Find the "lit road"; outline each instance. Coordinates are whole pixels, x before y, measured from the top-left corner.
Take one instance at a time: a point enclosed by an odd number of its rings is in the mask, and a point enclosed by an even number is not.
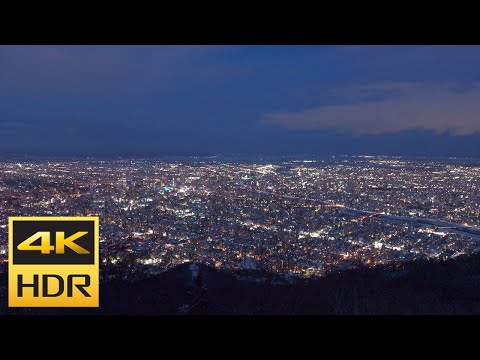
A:
[[[360,220],[367,218],[374,217],[379,220],[397,221],[403,223],[408,222],[423,225],[430,225],[441,228],[446,232],[459,234],[480,239],[480,228],[466,225],[439,220],[424,218],[391,215],[387,214],[360,210],[346,207],[346,206],[329,201],[319,200],[321,199],[304,198],[287,195],[278,194],[270,192],[256,190],[252,189],[254,191],[260,194],[269,195],[292,200],[296,200],[311,201],[327,207],[342,208],[342,213],[348,216],[355,217],[360,217]]]

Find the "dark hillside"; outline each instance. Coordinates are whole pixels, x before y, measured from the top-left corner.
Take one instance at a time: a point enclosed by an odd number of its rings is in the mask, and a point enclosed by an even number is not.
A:
[[[321,279],[297,280],[292,283],[279,276],[255,271],[222,271],[198,264],[199,276],[193,281],[190,264],[183,264],[167,271],[138,281],[112,281],[101,287],[101,308],[94,309],[7,309],[6,304],[6,285],[1,288],[2,303],[1,313],[40,314],[233,314],[480,314],[480,255],[459,257],[445,262],[415,262],[405,264],[402,269],[377,268],[340,272]],[[2,274],[1,284],[6,284],[6,275]]]

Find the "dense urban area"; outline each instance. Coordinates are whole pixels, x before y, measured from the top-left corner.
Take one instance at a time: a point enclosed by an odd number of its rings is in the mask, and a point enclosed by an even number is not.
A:
[[[285,159],[249,161],[216,157],[176,159],[52,160],[35,160],[27,159],[0,162],[0,261],[5,272],[8,255],[8,216],[99,216],[101,261],[115,263],[123,252],[134,254],[135,261],[148,266],[151,272],[159,272],[185,262],[195,262],[226,269],[255,269],[301,277],[321,276],[338,270],[383,265],[399,267],[406,261],[430,258],[445,259],[480,251],[480,163],[461,159],[412,159],[385,157],[358,156],[317,159]]]

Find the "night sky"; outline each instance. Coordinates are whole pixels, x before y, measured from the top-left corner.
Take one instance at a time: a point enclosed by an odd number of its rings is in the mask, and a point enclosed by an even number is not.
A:
[[[115,46],[0,46],[0,152],[61,155],[88,154],[127,154],[170,155],[230,153],[255,154],[364,154],[450,156],[480,156],[480,46]]]

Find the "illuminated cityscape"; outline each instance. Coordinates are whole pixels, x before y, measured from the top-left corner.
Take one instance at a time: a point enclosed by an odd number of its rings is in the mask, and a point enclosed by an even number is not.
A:
[[[4,161],[0,165],[0,262],[7,264],[8,216],[100,216],[101,259],[115,262],[118,251],[134,253],[136,261],[148,267],[153,274],[186,262],[202,263],[220,269],[254,269],[300,277],[315,277],[342,270],[383,265],[401,267],[404,262],[419,259],[434,259],[443,260],[480,251],[480,165],[473,160],[359,156],[351,157],[344,156],[302,159],[296,158],[256,159],[251,160],[213,156],[175,159],[57,160],[38,160]]]

